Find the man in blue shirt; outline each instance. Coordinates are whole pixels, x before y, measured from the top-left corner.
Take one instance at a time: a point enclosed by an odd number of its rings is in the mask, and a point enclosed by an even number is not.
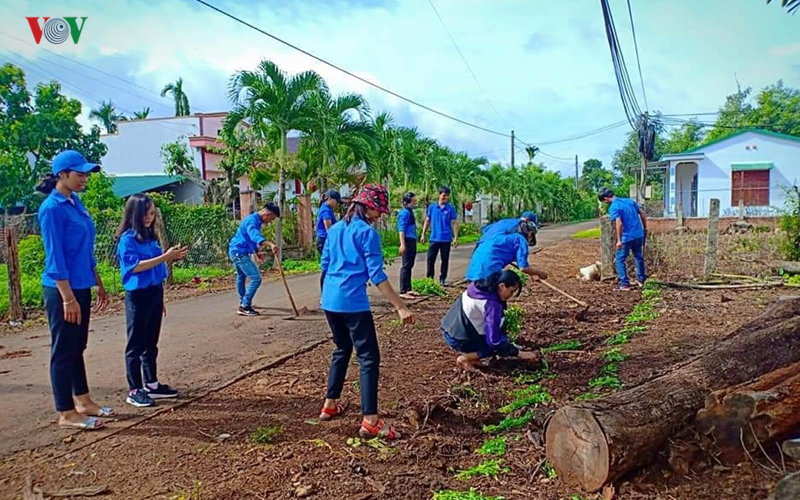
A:
[[[522,272],[526,273],[534,279],[547,279],[547,272],[530,266],[528,262],[529,252],[529,246],[536,233],[536,225],[531,221],[518,221],[516,229],[508,233],[496,235],[474,252],[467,270],[466,279],[472,282],[484,279],[496,272],[501,271],[507,266],[515,262]]]
[[[598,195],[600,201],[609,204],[608,213],[611,221],[615,223],[617,241],[615,261],[619,282],[619,289],[625,291],[631,289],[625,263],[629,252],[633,253],[637,277],[636,284],[642,287],[646,277],[643,250],[647,232],[646,226],[647,224],[646,213],[640,208],[636,202],[628,198],[618,198],[609,188],[602,188]]]
[[[473,252],[484,242],[490,239],[496,235],[507,233],[516,229],[517,226],[521,220],[534,222],[538,231],[538,217],[531,211],[522,212],[521,218],[511,218],[501,219],[493,223],[486,225],[482,230],[482,234],[478,241],[477,241]],[[531,246],[535,246],[536,244],[535,234]]]
[[[240,298],[240,305],[236,313],[243,316],[256,316],[260,314],[252,308],[252,301],[262,281],[260,271],[256,263],[250,258],[252,254],[259,265],[263,262],[263,258],[258,249],[269,246],[276,258],[279,251],[277,245],[266,240],[261,231],[263,224],[268,223],[280,217],[280,209],[275,203],[268,203],[262,210],[246,217],[241,223],[229,245],[229,256],[233,263],[237,273],[236,282],[237,288]],[[250,284],[245,288],[246,279],[250,279]]]
[[[438,204],[429,204],[420,239],[421,244],[425,244],[425,236],[429,228],[431,229],[430,242],[427,257],[427,277],[433,279],[437,255],[441,252],[440,284],[445,287],[448,271],[451,246],[457,249],[458,243],[458,230],[457,213],[454,207],[449,202],[451,191],[449,187],[440,186],[438,191],[439,195]]]

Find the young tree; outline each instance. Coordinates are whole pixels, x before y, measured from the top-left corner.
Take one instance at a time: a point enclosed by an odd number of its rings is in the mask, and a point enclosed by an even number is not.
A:
[[[187,116],[191,114],[189,100],[187,95],[183,89],[183,82],[182,78],[178,78],[175,83],[169,83],[165,85],[160,93],[161,97],[166,97],[167,95],[171,95],[174,101],[175,107],[175,116]]]
[[[122,113],[118,113],[112,101],[108,101],[102,101],[99,108],[91,110],[89,117],[92,120],[100,122],[103,126],[108,134],[117,133],[117,122],[122,121],[127,119]]]
[[[614,180],[614,173],[605,169],[601,161],[597,159],[589,159],[583,163],[583,169],[581,177],[581,184],[583,188],[596,194],[602,187],[608,187],[612,185]]]

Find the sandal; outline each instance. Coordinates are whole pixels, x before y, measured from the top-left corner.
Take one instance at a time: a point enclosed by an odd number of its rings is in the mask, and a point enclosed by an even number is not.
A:
[[[330,420],[335,417],[341,415],[345,411],[347,407],[346,403],[344,404],[337,402],[335,408],[329,408],[323,407],[320,414],[319,419],[321,421],[326,421]]]
[[[87,417],[87,418],[81,422],[69,422],[59,423],[59,426],[64,429],[96,430],[103,428],[105,425],[103,421],[96,417]]]
[[[117,416],[116,412],[110,407],[100,407],[96,414],[93,415],[81,413],[88,416],[93,417],[109,418]]]
[[[382,437],[390,440],[399,439],[401,436],[392,425],[385,426],[383,420],[379,420],[374,426],[370,425],[366,420],[362,420],[361,426],[359,430],[359,435],[363,437],[375,438],[376,437]]]

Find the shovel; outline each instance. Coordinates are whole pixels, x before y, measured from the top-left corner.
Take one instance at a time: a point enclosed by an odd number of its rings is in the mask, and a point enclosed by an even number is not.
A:
[[[294,315],[283,319],[287,320],[291,320],[296,318],[303,314],[308,314],[311,312],[304,306],[298,310],[288,285],[280,259],[276,257],[274,261],[279,271],[281,279],[290,302]]]
[[[569,299],[581,306],[583,309],[577,312],[575,317],[577,321],[584,321],[588,312],[589,305],[585,302],[582,301],[544,280],[540,279],[538,282]]]

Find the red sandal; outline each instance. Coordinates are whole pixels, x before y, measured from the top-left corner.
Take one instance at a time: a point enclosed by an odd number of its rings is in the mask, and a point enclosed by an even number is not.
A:
[[[335,408],[331,408],[323,407],[320,414],[319,419],[321,421],[326,421],[330,420],[335,417],[341,415],[346,409],[348,405],[337,402]]]
[[[359,430],[359,436],[372,438],[377,437],[382,437],[390,440],[399,439],[401,436],[392,425],[385,426],[383,420],[379,420],[374,426],[369,424],[366,420],[362,420],[361,426]]]

